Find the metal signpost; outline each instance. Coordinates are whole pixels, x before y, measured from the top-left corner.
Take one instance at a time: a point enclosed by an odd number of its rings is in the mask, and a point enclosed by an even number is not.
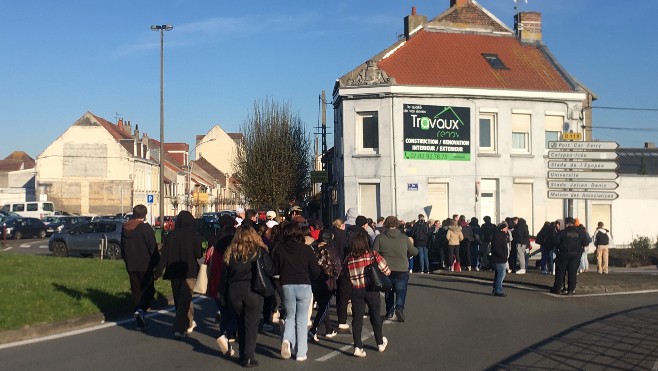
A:
[[[618,178],[617,170],[619,166],[617,162],[618,155],[616,151],[619,145],[615,142],[568,141],[582,138],[575,135],[566,135],[571,133],[564,133],[563,137],[564,141],[549,141],[547,184],[548,188],[547,196],[551,199],[566,199],[570,201],[574,199],[593,200],[614,200],[618,198],[618,194],[612,190],[618,189],[618,183],[614,180]],[[569,217],[571,215],[573,205],[569,203]]]

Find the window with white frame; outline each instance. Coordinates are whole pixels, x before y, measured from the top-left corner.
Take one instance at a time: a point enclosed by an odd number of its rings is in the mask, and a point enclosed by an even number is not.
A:
[[[512,114],[512,153],[530,153],[530,122],[531,116],[528,114]]]
[[[357,147],[360,152],[367,152],[378,153],[379,144],[378,116],[377,112],[363,112],[357,114]]]
[[[564,120],[564,116],[560,116],[546,115],[545,118],[545,149],[549,149],[549,141],[559,141],[562,131]]]
[[[483,114],[481,113],[479,117],[479,151],[485,153],[496,153],[496,115],[492,113],[487,113]]]

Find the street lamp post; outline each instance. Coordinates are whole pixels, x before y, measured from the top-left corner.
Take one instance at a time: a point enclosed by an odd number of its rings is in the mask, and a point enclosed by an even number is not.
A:
[[[159,208],[161,227],[164,227],[164,194],[165,190],[164,175],[165,170],[164,149],[164,31],[169,31],[173,29],[173,26],[169,24],[163,25],[151,25],[151,31],[160,31],[160,160],[160,177],[159,182],[160,187]]]

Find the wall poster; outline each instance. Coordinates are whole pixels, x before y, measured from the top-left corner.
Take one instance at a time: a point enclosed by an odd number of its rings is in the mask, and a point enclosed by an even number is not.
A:
[[[470,108],[466,107],[436,106],[409,104],[403,104],[403,110],[404,158],[412,160],[437,160],[470,161]]]

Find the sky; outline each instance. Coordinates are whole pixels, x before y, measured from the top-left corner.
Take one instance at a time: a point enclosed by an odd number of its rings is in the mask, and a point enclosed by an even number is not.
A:
[[[3,0],[0,7],[0,159],[19,149],[35,158],[87,111],[115,123],[119,117],[138,125],[140,132],[159,140],[160,78],[160,34],[149,29],[151,25],[172,24],[174,29],[164,34],[165,141],[193,143],[196,135],[205,134],[216,124],[228,132],[239,131],[253,110],[254,102],[269,98],[288,105],[301,117],[311,135],[320,122],[319,94],[325,90],[330,101],[335,80],[394,43],[403,31],[403,19],[413,8],[430,19],[448,9],[450,0],[346,0],[318,1],[132,0],[95,1],[83,0]],[[566,70],[597,95],[593,112],[595,139],[618,141],[622,147],[642,147],[645,142],[658,142],[658,49],[656,45],[658,0],[520,0],[518,10],[542,12],[544,42]],[[512,29],[515,0],[479,0],[480,4]],[[327,122],[331,134],[332,111],[329,105]]]

